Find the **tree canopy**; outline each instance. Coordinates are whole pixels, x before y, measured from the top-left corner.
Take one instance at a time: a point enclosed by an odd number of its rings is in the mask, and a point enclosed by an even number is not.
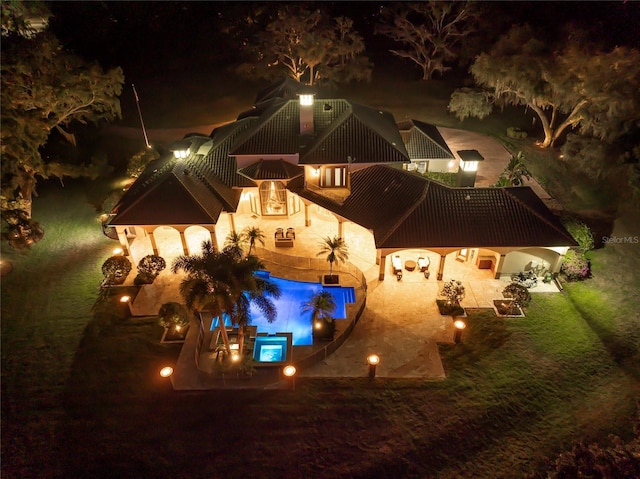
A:
[[[479,55],[471,67],[471,72],[479,89],[463,89],[455,91],[448,108],[462,120],[469,116],[483,118],[489,114],[494,106],[525,106],[534,111],[540,120],[544,133],[543,147],[552,146],[567,129],[573,128],[607,142],[611,142],[637,125],[640,120],[640,51],[626,47],[616,47],[609,51],[604,51],[585,41],[585,35],[580,32],[572,31],[568,39],[556,45],[550,45],[547,40],[538,39],[532,29],[525,25],[514,27],[499,39],[489,52]]]
[[[364,54],[365,46],[362,36],[354,29],[352,19],[345,17],[327,18],[326,14],[319,9],[313,10],[297,5],[286,5],[278,9],[274,17],[267,22],[265,26],[245,41],[245,53],[251,58],[239,68],[239,72],[265,78],[279,77],[283,72],[299,81],[312,85],[318,83],[336,83],[369,80],[371,76],[372,65]]]
[[[73,127],[78,124],[98,123],[120,117],[119,97],[125,77],[119,67],[105,72],[97,63],[88,63],[64,49],[53,35],[46,31],[25,35],[4,23],[5,19],[16,19],[3,13],[3,58],[1,68],[2,91],[1,96],[2,120],[1,144],[2,158],[2,189],[3,203],[15,200],[21,201],[18,206],[30,213],[30,203],[38,177],[97,176],[96,165],[80,165],[61,162],[48,161],[40,154],[54,129],[68,140],[74,143]]]
[[[424,80],[430,80],[436,72],[441,74],[451,69],[445,62],[451,62],[457,58],[464,39],[474,32],[478,17],[478,11],[475,4],[468,2],[431,1],[415,3],[398,3],[387,12],[388,22],[376,26],[376,32],[385,35],[403,46],[389,51],[399,57],[408,59],[418,65],[422,70]]]

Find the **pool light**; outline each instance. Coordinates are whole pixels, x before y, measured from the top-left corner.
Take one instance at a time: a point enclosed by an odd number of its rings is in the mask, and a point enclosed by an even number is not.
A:
[[[173,368],[169,366],[166,366],[162,368],[159,373],[161,377],[166,378],[170,377],[173,373]]]

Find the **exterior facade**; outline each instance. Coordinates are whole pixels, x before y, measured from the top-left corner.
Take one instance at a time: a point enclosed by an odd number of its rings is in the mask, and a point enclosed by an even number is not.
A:
[[[260,92],[252,109],[240,114],[235,121],[214,130],[209,136],[190,135],[170,147],[171,152],[149,165],[113,210],[109,224],[115,228],[126,255],[133,241],[146,241],[150,252],[164,256],[195,253],[206,238],[219,247],[218,230],[235,231],[236,218],[259,220],[304,218],[304,225],[309,227],[317,214],[337,220],[337,236],[343,236],[343,223],[351,222],[369,231],[372,236],[381,281],[388,267],[386,257],[400,250],[420,248],[433,253],[433,273],[441,280],[447,256],[454,252],[479,268],[491,269],[493,276],[541,267],[553,273],[558,273],[565,251],[576,243],[558,220],[530,188],[450,188],[404,170],[431,171],[456,171],[459,163],[434,126],[414,120],[397,124],[390,113],[341,99],[318,99],[304,86],[289,78]],[[160,236],[164,250],[159,250]]]

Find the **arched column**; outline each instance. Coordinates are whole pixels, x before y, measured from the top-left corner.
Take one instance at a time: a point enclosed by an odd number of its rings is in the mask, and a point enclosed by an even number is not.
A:
[[[376,259],[375,264],[378,265],[380,264],[382,251],[380,249],[376,249]]]
[[[304,204],[305,224],[306,227],[311,226],[311,219],[309,209],[309,204],[305,203]]]
[[[185,255],[189,255],[189,249],[188,245],[186,241],[185,232],[183,231],[179,231],[179,233],[182,245],[183,251],[183,252]]]
[[[344,238],[343,234],[344,230],[343,225],[344,221],[339,219],[338,220],[338,237],[343,238]]]
[[[499,261],[498,259],[498,263],[496,266],[494,274],[494,279],[500,279],[502,268],[504,264],[506,254],[500,254]]]
[[[438,267],[437,280],[440,281],[443,279],[443,273],[446,257],[446,255],[441,254],[440,257],[440,261]]]
[[[234,233],[236,232],[235,227],[234,213],[228,213],[229,222],[230,226],[230,230],[233,234]]]
[[[219,248],[217,238],[215,231],[215,226],[214,224],[211,228],[210,234],[211,238],[211,241],[215,251],[220,251]]]
[[[154,235],[153,231],[149,231],[148,233],[150,240],[153,252],[154,255],[159,256],[159,252],[158,249]]]
[[[379,281],[384,281],[385,272],[386,260],[386,254],[382,254],[380,255],[379,266],[380,264],[379,271]]]
[[[121,227],[116,227],[117,237],[118,235],[119,242],[123,251],[124,256],[128,256],[130,255],[129,246],[128,240],[125,232],[125,228]]]

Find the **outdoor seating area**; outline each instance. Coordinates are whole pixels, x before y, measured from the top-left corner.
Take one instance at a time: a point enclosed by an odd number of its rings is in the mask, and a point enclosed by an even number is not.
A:
[[[277,228],[274,234],[274,241],[276,247],[293,247],[295,238],[295,229],[291,227],[288,227],[285,234],[284,228]]]

